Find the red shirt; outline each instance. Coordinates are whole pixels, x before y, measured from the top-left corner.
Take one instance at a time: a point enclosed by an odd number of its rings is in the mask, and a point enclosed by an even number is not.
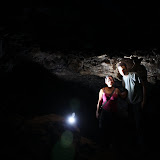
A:
[[[117,105],[118,95],[114,92],[112,96],[103,107],[103,109],[107,110],[108,111],[116,112],[117,110]],[[108,97],[109,99],[110,94],[105,93],[104,92],[102,96],[103,100],[103,104],[102,102],[103,105],[106,101]]]

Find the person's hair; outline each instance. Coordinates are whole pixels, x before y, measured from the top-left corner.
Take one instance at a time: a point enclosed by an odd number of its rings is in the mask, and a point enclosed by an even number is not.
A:
[[[111,75],[106,75],[105,79],[109,78],[107,77],[112,77],[113,80],[113,76]]]
[[[105,78],[105,84],[107,82],[107,78],[110,77],[112,77],[113,81],[114,81],[114,80],[113,76],[111,75],[107,75]]]
[[[119,62],[118,64],[118,68],[119,67],[125,66],[126,69],[127,67],[126,63],[122,62]]]

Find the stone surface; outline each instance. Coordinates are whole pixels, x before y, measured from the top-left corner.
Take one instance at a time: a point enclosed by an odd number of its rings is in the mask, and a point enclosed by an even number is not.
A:
[[[8,36],[7,44],[8,46],[5,52],[8,57],[8,62],[2,63],[0,68],[5,68],[5,67],[9,70],[11,70],[13,66],[18,62],[19,56],[27,58],[35,62],[40,64],[46,68],[51,72],[61,77],[66,77],[69,79],[79,79],[79,76],[88,75],[92,75],[100,77],[104,77],[108,74],[110,74],[116,78],[119,78],[117,68],[117,64],[120,60],[126,62],[129,70],[139,72],[140,75],[150,83],[155,84],[160,78],[160,71],[159,67],[160,63],[160,59],[159,50],[155,48],[146,50],[142,49],[143,50],[128,50],[124,51],[118,50],[114,50],[98,51],[92,50],[88,51],[72,50],[59,50],[53,51],[55,50],[42,51],[40,46],[35,44],[31,39],[30,35],[22,34],[14,34]]]

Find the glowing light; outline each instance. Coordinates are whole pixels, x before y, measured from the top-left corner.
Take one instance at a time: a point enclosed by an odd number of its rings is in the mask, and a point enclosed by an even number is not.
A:
[[[68,121],[70,122],[68,123],[74,123],[75,121],[74,117],[69,117]]]
[[[76,119],[75,121],[75,113],[71,113],[73,114],[68,118],[68,122],[71,124],[75,123]]]

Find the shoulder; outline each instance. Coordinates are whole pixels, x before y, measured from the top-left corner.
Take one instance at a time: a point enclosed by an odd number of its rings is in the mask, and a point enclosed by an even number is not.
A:
[[[135,80],[140,78],[139,74],[136,72],[129,72],[129,75],[128,73],[129,78],[134,79]]]
[[[129,72],[129,75],[132,77],[136,77],[134,76],[139,77],[139,74],[136,72]]]
[[[100,89],[100,93],[104,93],[105,91],[105,87]]]
[[[134,79],[132,80],[136,81],[140,83],[142,83],[142,80],[140,75],[136,72],[131,72],[131,77],[130,75],[131,79]]]
[[[104,88],[101,88],[99,92],[99,97],[103,98],[102,97],[102,96],[104,93]]]
[[[132,75],[136,73],[137,72],[129,72],[130,75]]]

